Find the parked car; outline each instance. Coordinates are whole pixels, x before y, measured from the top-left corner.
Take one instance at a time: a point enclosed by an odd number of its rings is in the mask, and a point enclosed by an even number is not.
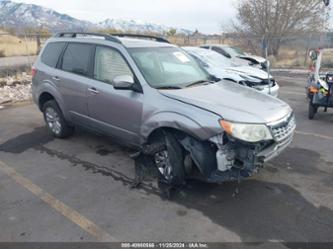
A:
[[[248,66],[244,66],[238,65],[234,63],[220,54],[211,50],[209,50],[197,47],[184,47],[183,49],[196,59],[210,74],[222,79],[227,79],[242,85],[246,86],[251,87],[261,92],[277,97],[279,90],[279,86],[273,77],[266,72],[260,69]]]
[[[200,175],[202,179],[213,182],[233,181],[250,176],[264,166],[264,162],[278,155],[292,142],[295,125],[293,111],[286,102],[227,81],[214,81],[196,62],[193,58],[185,53],[182,49],[163,40],[155,41],[97,34],[60,33],[48,40],[33,67],[33,99],[43,113],[46,124],[52,135],[58,138],[63,138],[72,134],[75,126],[83,126],[111,137],[117,142],[136,148],[147,157],[151,159],[161,180],[168,184],[182,184],[186,178]]]
[[[201,47],[203,48],[212,50],[219,53],[229,59],[230,59],[237,64],[245,64],[259,68],[265,70],[266,72],[269,66],[269,60],[268,62],[265,58],[258,56],[249,54],[244,52],[239,48],[226,45],[214,44],[210,45],[208,44],[206,45],[202,45]]]

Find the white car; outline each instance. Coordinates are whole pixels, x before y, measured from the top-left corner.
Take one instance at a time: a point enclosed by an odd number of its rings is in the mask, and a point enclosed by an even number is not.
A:
[[[260,69],[254,67],[243,65],[238,65],[234,63],[229,59],[216,52],[202,48],[196,47],[183,47],[184,50],[197,60],[198,63],[203,67],[212,75],[218,78],[230,80],[245,86],[251,87],[261,92],[277,97],[279,90],[279,86],[273,77],[266,72]]]
[[[210,45],[206,44],[208,45],[203,45],[199,47],[211,50],[212,50],[224,56],[229,59],[230,59],[237,64],[248,65],[262,69],[266,71],[267,71],[269,64],[269,60],[268,62],[265,58],[258,56],[249,54],[244,52],[239,48],[226,45],[214,44]]]

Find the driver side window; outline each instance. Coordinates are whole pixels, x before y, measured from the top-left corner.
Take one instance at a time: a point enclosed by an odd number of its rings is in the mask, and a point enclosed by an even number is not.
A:
[[[96,49],[95,55],[94,78],[97,80],[102,81],[107,83],[111,83],[115,77],[120,76],[128,75],[133,77],[133,74],[125,60],[119,52],[113,49],[107,47],[101,46],[97,46]]]

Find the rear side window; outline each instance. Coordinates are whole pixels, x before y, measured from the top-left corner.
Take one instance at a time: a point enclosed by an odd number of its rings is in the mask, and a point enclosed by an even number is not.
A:
[[[92,48],[93,46],[89,44],[71,43],[67,46],[67,47],[63,56],[62,63],[62,69],[65,71],[85,76],[89,76],[89,71],[92,52],[91,54]]]
[[[51,43],[48,43],[44,50],[42,55],[41,58],[42,62],[51,67],[53,67],[55,68],[58,62],[60,54],[61,54],[66,43],[64,42],[55,42]]]

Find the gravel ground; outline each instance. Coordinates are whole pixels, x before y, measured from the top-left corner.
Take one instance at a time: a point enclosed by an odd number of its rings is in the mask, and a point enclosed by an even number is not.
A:
[[[27,73],[23,72],[24,73],[18,73],[12,76],[2,77],[0,79],[0,105],[2,104],[6,104],[15,102],[26,101],[31,99],[31,75]]]

